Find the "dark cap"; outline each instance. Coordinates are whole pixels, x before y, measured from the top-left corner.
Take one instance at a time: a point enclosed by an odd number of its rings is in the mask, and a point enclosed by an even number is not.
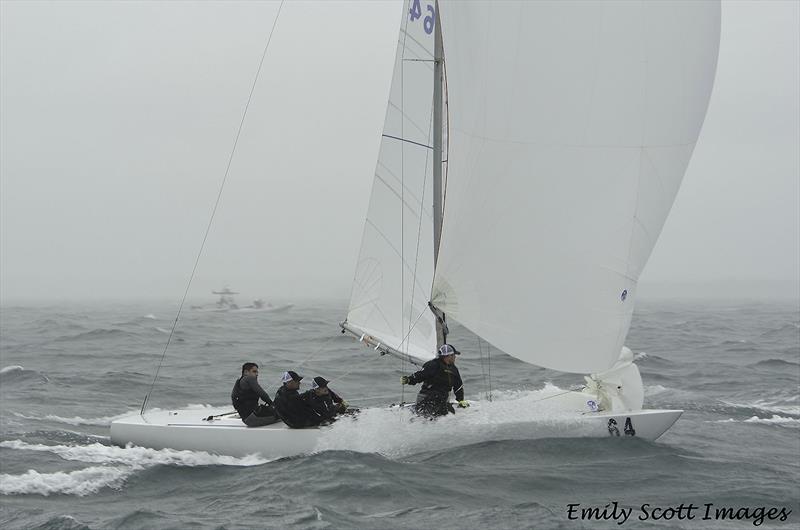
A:
[[[443,344],[438,351],[438,356],[441,357],[452,355],[461,355],[452,345],[448,344]]]
[[[329,382],[329,381],[320,376],[318,376],[313,378],[313,380],[311,388],[313,389],[322,388],[326,388]]]
[[[301,376],[293,371],[288,371],[283,373],[282,379],[281,379],[284,384],[288,382],[293,380],[298,382],[302,380],[304,378]]]

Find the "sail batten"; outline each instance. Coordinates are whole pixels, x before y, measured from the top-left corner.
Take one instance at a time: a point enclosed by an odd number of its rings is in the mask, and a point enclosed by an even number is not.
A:
[[[421,359],[431,358],[435,351],[436,338],[433,318],[427,308],[433,277],[433,243],[431,214],[432,188],[432,159],[433,35],[427,32],[422,19],[410,17],[410,1],[403,3],[403,17],[400,29],[392,83],[370,200],[346,322],[392,350]]]

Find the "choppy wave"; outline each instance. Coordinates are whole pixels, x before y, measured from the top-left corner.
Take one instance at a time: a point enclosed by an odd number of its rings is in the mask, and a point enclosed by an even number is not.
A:
[[[22,475],[0,474],[0,495],[36,494],[47,496],[53,494],[64,494],[82,496],[95,493],[104,488],[119,489],[127,478],[136,472],[157,465],[171,465],[185,467],[191,467],[221,465],[226,466],[251,466],[260,465],[269,461],[257,456],[248,456],[240,458],[214,455],[206,452],[165,449],[161,450],[130,446],[124,448],[96,443],[85,445],[56,445],[30,444],[20,440],[0,441],[0,448],[28,451],[46,452],[54,454],[66,460],[100,465],[70,472],[41,473],[35,470],[29,470]]]
[[[800,398],[799,394],[793,396],[783,397],[772,399],[757,400],[751,403],[722,402],[734,408],[742,409],[746,412],[762,412],[775,413],[792,416],[800,418],[800,405],[795,405],[790,403],[797,403]]]
[[[657,385],[652,385],[644,386],[644,390],[645,396],[651,396],[663,393],[669,390],[668,388],[661,385],[655,384]]]
[[[779,327],[770,329],[765,331],[760,334],[760,338],[782,338],[786,337],[795,338],[800,338],[800,323],[793,323],[795,322],[785,324]]]
[[[739,420],[732,418],[716,421],[716,423],[751,423],[771,425],[777,425],[791,427],[800,427],[800,418],[785,417],[778,415],[774,415],[770,418],[762,418],[757,416],[753,416],[747,419]]]
[[[20,440],[0,441],[0,447],[12,449],[53,453],[67,460],[101,464],[124,464],[130,466],[174,465],[178,466],[191,467],[215,465],[238,466],[250,466],[263,464],[269,461],[257,456],[234,457],[216,455],[205,452],[197,451],[166,449],[159,450],[134,446],[120,447],[98,443],[83,445],[56,445],[30,444]]]
[[[114,328],[109,329],[101,328],[73,335],[67,335],[59,337],[54,340],[57,342],[78,342],[88,340],[102,340],[114,338],[128,333],[126,331]]]
[[[782,369],[792,369],[796,370],[800,367],[800,363],[788,361],[781,359],[766,359],[749,365],[747,366],[754,367],[762,367]]]
[[[40,382],[49,382],[49,378],[43,374],[35,370],[27,369],[20,365],[11,365],[0,369],[0,380],[4,385],[14,383],[20,381],[26,381],[37,380]]]
[[[56,415],[49,414],[42,416],[29,415],[16,412],[10,412],[16,417],[29,420],[38,421],[43,421],[61,423],[76,426],[82,425],[89,426],[96,426],[105,427],[110,425],[113,420],[120,419],[135,412],[133,410],[122,414],[111,416],[105,416],[94,418],[84,418],[79,416],[69,417],[63,417]]]
[[[114,421],[136,413],[139,410],[129,410],[120,414],[109,416],[104,416],[93,418],[85,418],[78,416],[70,417],[66,417],[50,414],[40,416],[25,414],[17,412],[11,412],[12,415],[19,418],[36,421],[42,421],[60,423],[76,426],[82,425],[91,426],[107,427]],[[189,404],[183,409],[195,409],[200,410],[214,408],[208,404]],[[163,409],[157,408],[147,409],[152,412],[160,411]]]
[[[783,417],[778,415],[774,415],[770,418],[761,418],[754,416],[748,419],[744,420],[745,423],[757,423],[770,424],[793,425],[800,425],[800,418],[793,418]]]
[[[140,468],[136,466],[123,467],[93,466],[85,469],[68,472],[40,473],[34,470],[30,470],[23,474],[19,475],[0,474],[0,494],[5,495],[35,494],[47,496],[54,494],[64,494],[82,496],[89,495],[107,487],[115,489],[119,489],[127,478]]]

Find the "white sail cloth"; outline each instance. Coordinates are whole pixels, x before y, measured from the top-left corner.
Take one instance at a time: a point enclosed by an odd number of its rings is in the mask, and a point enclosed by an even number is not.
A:
[[[433,358],[436,347],[436,333],[432,314],[427,308],[433,276],[432,179],[433,164],[432,141],[433,50],[434,44],[432,12],[411,12],[411,1],[403,3],[403,14],[391,89],[378,161],[351,296],[347,320],[349,325],[372,336],[381,343],[420,359]]]
[[[448,315],[509,354],[534,364],[568,372],[600,372],[615,363],[630,325],[638,279],[665,221],[697,140],[712,88],[719,46],[720,10],[719,2],[624,2],[571,2],[440,2],[450,117],[449,164],[441,246],[431,300]]]

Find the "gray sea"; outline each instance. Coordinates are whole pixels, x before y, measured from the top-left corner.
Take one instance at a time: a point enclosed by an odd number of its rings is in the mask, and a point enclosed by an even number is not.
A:
[[[647,408],[685,408],[684,416],[654,444],[634,438],[582,439],[525,439],[514,435],[513,423],[539,413],[531,404],[544,390],[567,389],[582,382],[581,377],[538,368],[491,349],[462,328],[452,329],[451,340],[464,352],[458,359],[468,398],[479,404],[491,399],[506,404],[488,426],[464,433],[437,422],[398,423],[397,416],[374,414],[371,421],[334,424],[331,440],[319,453],[270,461],[258,457],[232,458],[194,452],[113,447],[109,439],[109,422],[139,409],[161,355],[178,306],[167,303],[92,303],[68,305],[3,306],[0,310],[0,522],[2,528],[452,528],[800,528],[800,310],[797,302],[684,302],[639,300],[627,345],[634,351],[644,380]],[[344,302],[297,302],[288,313],[245,312],[213,313],[183,310],[150,402],[156,408],[224,406],[243,361],[259,362],[262,384],[274,393],[280,372],[292,368],[306,376],[323,375],[350,403],[379,409],[414,397],[399,384],[399,376],[412,368],[378,355],[337,330],[347,306]]]

